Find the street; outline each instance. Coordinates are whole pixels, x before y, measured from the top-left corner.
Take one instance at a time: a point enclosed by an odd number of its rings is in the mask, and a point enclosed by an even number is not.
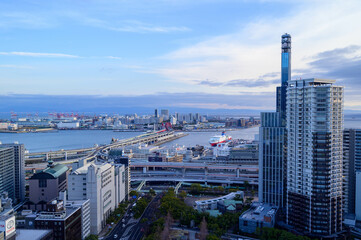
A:
[[[161,199],[161,194],[158,194],[148,205],[143,214],[139,219],[135,219],[132,217],[131,208],[128,209],[124,216],[117,224],[110,233],[105,239],[109,240],[113,239],[128,240],[139,240],[143,237],[146,226],[150,224],[150,220],[143,223],[140,221],[144,218],[147,219],[151,219],[157,207],[157,201]],[[124,218],[124,222],[123,221]],[[124,227],[123,226],[124,223]]]

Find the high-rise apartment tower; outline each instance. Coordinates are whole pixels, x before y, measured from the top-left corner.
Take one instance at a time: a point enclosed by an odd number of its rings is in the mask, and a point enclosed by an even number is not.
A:
[[[332,235],[342,230],[342,166],[343,156],[342,152],[343,134],[343,87],[335,86],[335,80],[313,79],[290,81],[287,88],[287,181],[287,208],[286,217],[287,223],[302,233],[320,237]]]

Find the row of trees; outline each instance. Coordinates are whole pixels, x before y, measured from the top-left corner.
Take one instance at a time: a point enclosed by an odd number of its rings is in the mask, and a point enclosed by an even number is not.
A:
[[[274,228],[267,228],[265,227],[261,229],[258,228],[257,231],[258,235],[260,235],[260,239],[263,240],[311,240],[311,238],[305,236],[301,236],[293,234],[287,231]]]
[[[213,233],[219,237],[225,233],[228,229],[237,230],[238,228],[238,220],[241,213],[226,213],[221,215],[217,217],[212,217],[207,213],[203,212],[199,212],[195,210],[191,207],[187,206],[182,198],[177,197],[171,188],[164,196],[161,201],[160,211],[165,217],[169,212],[174,219],[179,221],[181,225],[189,227],[200,226],[203,220],[207,223],[207,227],[209,231]]]
[[[115,209],[108,218],[106,222],[107,222],[107,224],[115,223],[115,224],[121,219],[125,212],[128,206],[128,202],[123,202],[125,203],[121,203],[117,206],[119,207]]]
[[[144,197],[144,198],[139,199],[137,202],[136,206],[133,208],[134,218],[138,218],[141,217],[141,216],[148,205],[150,201],[150,199]]]

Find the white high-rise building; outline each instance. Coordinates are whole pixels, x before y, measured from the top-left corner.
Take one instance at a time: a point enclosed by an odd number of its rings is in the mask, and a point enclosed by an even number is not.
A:
[[[106,224],[106,220],[118,205],[120,203],[125,200],[126,192],[126,174],[124,165],[117,165],[115,166],[108,163],[100,163],[96,162],[94,163],[86,164],[70,173],[68,179],[68,197],[69,201],[76,200],[81,200],[90,199],[90,228],[91,234],[98,234]]]
[[[314,236],[328,236],[342,231],[342,168],[343,154],[342,150],[343,136],[343,87],[333,85],[336,80],[312,79],[290,81],[287,90],[287,127],[287,200],[287,223],[299,231]]]

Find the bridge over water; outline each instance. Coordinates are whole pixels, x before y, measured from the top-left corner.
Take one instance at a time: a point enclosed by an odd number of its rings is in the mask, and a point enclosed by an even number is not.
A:
[[[86,160],[92,160],[96,157],[99,152],[105,152],[113,148],[119,148],[131,145],[144,143],[148,144],[157,145],[170,141],[174,140],[178,138],[186,136],[186,134],[182,133],[177,133],[177,134],[173,131],[158,131],[160,132],[155,132],[144,134],[134,137],[127,139],[122,140],[118,140],[114,142],[107,145],[97,146],[92,147],[88,148],[64,150],[44,152],[40,152],[28,153],[25,155],[27,164],[37,163],[50,160],[61,161],[67,161],[72,159],[77,160],[83,158]]]

